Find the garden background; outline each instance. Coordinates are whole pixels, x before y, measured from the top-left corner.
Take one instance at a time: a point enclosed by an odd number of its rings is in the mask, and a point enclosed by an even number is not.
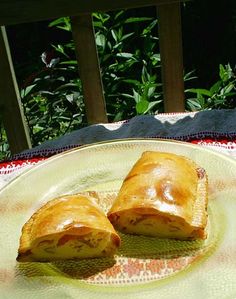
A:
[[[17,78],[21,93],[23,107],[28,125],[33,146],[83,127],[87,125],[84,109],[82,89],[75,57],[69,18],[65,17],[47,22],[41,22],[17,25],[7,27],[7,31]],[[163,112],[163,99],[160,70],[161,66],[158,43],[158,21],[156,17],[156,10],[153,6],[145,8],[93,14],[95,32],[104,88],[109,121],[117,121],[130,118],[140,114],[154,114]],[[210,0],[195,0],[182,4],[182,28],[186,111],[196,111],[210,109],[231,109],[236,108],[236,80],[235,76],[236,44],[236,1],[230,0],[223,2],[217,2]],[[0,118],[0,159],[6,158],[9,154],[5,132]]]

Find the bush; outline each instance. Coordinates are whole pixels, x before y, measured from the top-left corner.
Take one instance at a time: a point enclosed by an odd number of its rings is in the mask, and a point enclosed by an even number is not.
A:
[[[160,78],[158,70],[160,67],[160,55],[158,54],[157,31],[157,20],[149,17],[135,17],[129,16],[127,11],[120,11],[109,13],[94,13],[93,15],[96,41],[100,63],[109,120],[114,121],[131,117],[137,114],[152,113],[162,109],[161,100]],[[74,45],[72,41],[64,45],[54,45],[54,49],[60,54],[61,64],[66,65],[74,65],[77,69],[76,60],[71,59],[67,60],[74,51]],[[51,28],[53,25],[62,30],[71,31],[70,22],[69,18],[60,18],[50,24]]]
[[[236,78],[234,72],[229,64],[225,66],[220,64],[219,69],[219,80],[215,83],[208,89],[202,88],[191,88],[186,90],[187,101],[186,99],[188,109],[192,111],[196,111],[210,109],[231,109],[236,107]]]
[[[94,13],[93,17],[96,41],[100,63],[109,121],[118,121],[122,119],[127,119],[140,114],[154,114],[163,112],[163,98],[160,71],[161,65],[157,33],[157,19],[153,17],[136,17],[131,10],[107,13]],[[27,77],[21,91],[22,102],[33,146],[37,145],[47,140],[55,138],[73,130],[81,128],[87,124],[85,115],[81,82],[78,75],[78,68],[74,50],[74,44],[71,38],[71,26],[69,18],[65,17],[54,20],[49,24],[50,28],[62,30],[68,34],[68,41],[51,46],[51,50],[44,52],[41,56],[41,69]],[[236,104],[235,97],[235,75],[230,65],[219,65],[219,80],[208,89],[204,88],[193,88],[194,71],[184,75],[184,79],[188,87],[185,92],[186,96],[186,109],[190,111],[197,111],[207,109],[235,108]],[[1,141],[0,145],[2,153],[1,160],[9,153],[4,130],[1,125]]]
[[[160,57],[158,53],[157,32],[157,20],[145,17],[129,17],[125,11],[121,11],[114,13],[97,13],[93,14],[94,20],[95,34],[102,75],[109,121],[116,121],[134,116],[138,114],[153,113],[163,111],[161,86],[159,73],[160,65]],[[86,125],[81,82],[78,76],[78,68],[75,56],[73,40],[63,44],[52,45],[53,55],[49,52],[42,53],[41,60],[45,65],[42,70],[30,76],[27,80],[26,86],[21,90],[22,101],[31,136],[33,147],[46,140],[51,139]],[[67,31],[69,36],[71,36],[70,18],[64,17],[50,23],[48,27],[56,27],[60,30]]]

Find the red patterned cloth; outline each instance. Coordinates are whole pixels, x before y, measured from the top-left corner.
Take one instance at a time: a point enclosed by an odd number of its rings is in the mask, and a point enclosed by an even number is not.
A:
[[[91,126],[78,130],[54,140],[46,142],[38,147],[25,151],[14,156],[11,161],[7,161],[0,163],[0,188],[24,170],[32,166],[49,157],[62,152],[79,146],[107,140],[129,138],[154,138],[169,139],[188,142],[207,148],[218,151],[231,157],[236,159],[236,109],[230,110],[206,111],[195,113],[181,113],[161,114],[153,116],[138,116],[131,119],[119,122],[107,124],[100,124]]]

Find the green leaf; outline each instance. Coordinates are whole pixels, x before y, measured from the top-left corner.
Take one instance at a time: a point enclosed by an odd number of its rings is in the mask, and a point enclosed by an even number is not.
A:
[[[95,37],[96,38],[96,42],[97,46],[99,46],[103,48],[104,50],[106,43],[106,39],[104,35],[100,33],[97,33]]]
[[[70,61],[65,61],[59,63],[62,65],[77,65],[77,60],[68,60]]]
[[[152,20],[152,18],[148,17],[129,17],[131,18],[127,18],[124,23],[132,23],[143,22]]]
[[[139,86],[141,84],[138,80],[132,79],[124,79],[123,82],[125,82],[129,84],[134,84],[132,85]]]
[[[234,77],[234,74],[232,69],[229,63],[228,65],[227,63],[226,68],[228,75],[228,79],[230,79]]]
[[[185,82],[188,81],[195,79],[197,79],[197,76],[193,76],[193,75],[195,71],[196,70],[194,70],[189,72],[185,74],[184,75],[184,80]]]
[[[138,114],[144,114],[146,110],[147,110],[149,106],[149,102],[145,100],[142,100],[137,103],[136,104],[136,110]]]
[[[114,122],[122,120],[123,116],[123,111],[119,111],[115,116],[113,120]]]
[[[66,99],[71,103],[72,103],[74,99],[73,94],[68,94],[67,96],[66,94]]]
[[[230,83],[230,85],[223,88],[222,88],[218,94],[218,96],[223,98],[228,96],[232,96],[236,93],[235,92],[231,92],[231,91],[234,87],[233,83],[232,86]]]
[[[132,58],[133,56],[133,54],[131,53],[127,53],[123,52],[121,53],[117,53],[116,55],[117,57],[128,58]]]
[[[59,18],[51,22],[50,22],[48,26],[51,27],[58,26],[56,25],[62,24],[66,21],[64,19],[66,18],[62,17],[60,18]]]
[[[111,32],[112,36],[116,43],[117,41],[118,43],[118,34],[115,30],[111,30]]]
[[[126,98],[134,100],[132,99],[134,99],[134,95],[127,94],[125,93],[121,93],[121,96],[124,96]]]
[[[231,79],[233,76],[233,72],[231,66],[229,64],[224,67],[221,63],[219,66],[219,75],[221,79],[224,83]]]
[[[210,91],[211,95],[212,95],[220,91],[221,85],[222,85],[222,81],[217,81],[216,83],[211,86]]]
[[[151,84],[148,89],[147,95],[149,98],[152,97],[156,89],[156,84]]]
[[[230,93],[225,93],[224,96],[227,97],[231,97],[236,95],[236,92],[228,92]]]
[[[133,97],[136,103],[140,102],[141,98],[141,97],[138,92],[136,92],[133,88]]]
[[[127,34],[126,34],[121,37],[120,40],[123,41],[131,36],[132,36],[136,33],[132,32]]]
[[[22,98],[26,97],[32,90],[36,85],[37,84],[35,84],[27,86],[24,90],[23,88],[20,93],[21,97]]]
[[[195,94],[205,95],[211,97],[212,95],[210,91],[206,89],[196,88],[198,89],[192,88],[191,89],[187,89],[186,92],[197,93]]]
[[[122,15],[124,15],[124,10],[122,10],[117,13],[116,14],[114,17],[114,20],[116,20]]]
[[[93,24],[94,28],[103,29],[104,29],[104,27],[101,21],[93,21]]]
[[[160,54],[156,53],[155,55],[154,53],[151,57],[152,59],[158,61],[158,62],[162,60],[161,59]]]
[[[96,14],[95,12],[94,17],[96,15],[98,19],[100,19],[101,20],[103,24],[107,22],[109,20],[111,16],[109,14],[105,13],[98,13]]]
[[[198,99],[187,99],[187,104],[189,107],[191,111],[198,111],[203,109],[203,108],[197,100]]]
[[[147,110],[143,113],[147,113],[158,104],[162,102],[162,100],[157,100],[159,101],[155,101],[149,102],[149,103]]]
[[[234,88],[234,84],[232,83],[231,83],[225,87],[224,90],[224,94],[226,94],[231,93],[231,92]]]
[[[53,48],[58,52],[62,54],[67,58],[69,58],[69,56],[65,53],[64,46],[63,46],[59,44],[56,46],[57,45],[52,45]]]
[[[55,20],[48,24],[50,25],[47,26],[51,27],[55,27],[54,26],[60,29],[67,31],[71,31],[71,27],[70,18],[68,17],[61,17],[63,18],[59,18]]]
[[[202,96],[203,95],[198,93],[197,95],[197,99],[203,110],[204,109],[206,108],[206,103],[204,102],[206,102],[204,97]]]
[[[75,89],[76,88],[77,90],[78,86],[78,85],[74,83],[70,82],[69,83],[63,84],[56,88],[55,91],[58,91],[69,88],[70,89]]]
[[[145,36],[150,33],[153,28],[157,25],[157,20],[154,20],[153,22],[144,29],[141,35],[141,36]]]
[[[66,25],[64,26],[57,26],[57,28],[67,31],[71,31],[71,27],[69,24],[68,26]]]
[[[227,80],[227,74],[225,69],[223,65],[221,63],[219,66],[219,75],[222,81],[225,82],[223,81]]]

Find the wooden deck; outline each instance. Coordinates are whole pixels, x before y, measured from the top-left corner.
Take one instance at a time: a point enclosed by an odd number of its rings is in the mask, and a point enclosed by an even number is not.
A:
[[[92,19],[92,13],[98,11],[109,11],[114,10],[148,6],[156,6],[158,16],[160,49],[162,69],[162,76],[164,96],[164,104],[165,112],[179,112],[184,111],[184,93],[183,70],[182,44],[181,27],[181,0],[121,0],[117,1],[103,0],[98,1],[94,0],[89,1],[75,0],[36,0],[32,1],[28,0],[0,0],[0,23],[1,27],[0,42],[0,107],[3,121],[11,151],[13,154],[31,147],[31,144],[27,127],[22,110],[20,97],[16,80],[9,46],[6,33],[5,26],[29,22],[34,22],[56,18],[64,16],[70,16],[72,23],[72,33],[75,44],[76,54],[83,89],[86,112],[88,124],[103,122],[107,122],[107,115],[98,57],[94,35]]]

